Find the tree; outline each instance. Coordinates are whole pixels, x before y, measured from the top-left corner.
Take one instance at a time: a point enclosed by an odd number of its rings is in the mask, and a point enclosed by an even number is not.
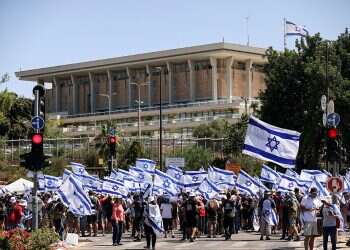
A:
[[[222,119],[217,119],[219,120],[214,120],[214,121],[208,124],[202,124],[195,128],[193,132],[193,136],[199,138],[222,138],[226,135],[226,131],[229,126],[229,124],[226,120]]]
[[[300,42],[296,41],[296,50],[286,50],[282,52],[275,51],[271,48],[267,49],[266,55],[268,63],[264,66],[266,87],[265,91],[261,93],[260,97],[262,105],[260,113],[262,120],[277,126],[302,132],[297,160],[297,168],[313,168],[318,165],[319,154],[322,138],[325,137],[322,126],[322,112],[320,108],[320,99],[323,94],[327,94],[327,86],[330,90],[330,97],[335,100],[335,108],[343,118],[349,119],[349,115],[345,113],[345,109],[349,107],[350,88],[349,79],[349,69],[344,68],[349,66],[349,60],[348,56],[350,51],[349,41],[349,35],[347,31],[339,37],[337,41],[329,42],[322,39],[319,34],[307,37]],[[344,124],[341,128],[346,140],[345,145],[349,145],[349,127]],[[327,54],[328,50],[328,76],[326,79]]]
[[[248,116],[244,114],[243,114],[241,118],[237,123],[233,124],[229,127],[227,132],[227,136],[225,137],[224,152],[227,156],[231,156],[234,155],[236,156],[241,154],[244,142],[248,121]]]

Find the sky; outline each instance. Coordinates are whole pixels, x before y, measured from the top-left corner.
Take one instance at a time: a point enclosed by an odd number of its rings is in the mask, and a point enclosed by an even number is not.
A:
[[[297,0],[293,1],[273,0],[252,0],[246,1],[224,0],[83,0],[0,0],[0,75],[6,73],[10,74],[10,80],[0,86],[0,90],[7,88],[21,96],[32,97],[32,88],[34,83],[18,80],[13,73],[20,70],[25,70],[128,55],[218,42],[222,41],[246,45],[248,32],[251,46],[266,48],[270,46],[279,50],[283,48],[283,18],[301,25],[305,25],[311,34],[319,32],[323,38],[333,40],[348,27],[350,28],[350,1],[344,0]],[[293,49],[296,37],[288,37],[287,48]]]

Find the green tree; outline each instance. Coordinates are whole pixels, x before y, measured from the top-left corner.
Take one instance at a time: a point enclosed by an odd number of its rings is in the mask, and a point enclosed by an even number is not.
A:
[[[226,131],[229,126],[229,124],[226,120],[222,119],[217,119],[219,120],[214,120],[214,121],[208,124],[202,124],[195,128],[193,132],[193,136],[199,138],[222,138],[226,135]]]
[[[267,122],[277,126],[302,132],[297,161],[297,168],[313,168],[318,165],[319,155],[322,140],[325,136],[322,127],[322,112],[320,108],[320,99],[323,94],[327,94],[327,86],[330,90],[330,97],[335,100],[335,109],[343,117],[349,120],[349,115],[344,113],[344,110],[349,107],[349,76],[347,75],[349,70],[344,68],[349,65],[349,35],[347,29],[346,32],[339,37],[337,41],[329,42],[322,39],[319,34],[307,37],[300,42],[296,41],[296,50],[287,50],[279,52],[270,48],[267,50],[266,55],[268,62],[265,66],[265,75],[266,89],[260,96],[262,105],[260,114],[262,119]],[[349,135],[349,127],[344,126],[344,121],[341,129],[344,135]],[[328,52],[328,82],[326,79],[326,68],[327,50]],[[348,137],[343,137],[347,140],[344,145],[349,145]]]
[[[248,116],[244,114],[243,114],[241,118],[238,122],[233,124],[228,128],[227,135],[224,142],[224,151],[225,155],[230,156],[236,156],[241,154],[244,142],[244,140],[246,132],[248,120]]]
[[[189,146],[191,147],[186,147],[183,152],[183,156],[185,159],[185,170],[197,170],[202,167],[207,168],[212,161],[214,160],[213,153],[213,152],[200,146]]]

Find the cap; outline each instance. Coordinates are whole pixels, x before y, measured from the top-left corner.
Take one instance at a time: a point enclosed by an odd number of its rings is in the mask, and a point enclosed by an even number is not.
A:
[[[11,197],[9,201],[11,202],[9,203],[16,203],[16,198],[15,197]]]
[[[195,197],[195,193],[194,192],[190,192],[189,195],[189,197]]]
[[[151,196],[149,197],[148,198],[148,202],[153,202],[155,200],[154,197],[155,196]]]
[[[25,200],[20,200],[19,205],[24,206],[22,207],[27,207],[27,201]]]

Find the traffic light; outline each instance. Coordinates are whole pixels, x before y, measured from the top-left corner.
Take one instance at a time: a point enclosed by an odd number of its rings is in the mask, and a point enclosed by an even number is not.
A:
[[[33,88],[33,92],[35,99],[33,103],[32,110],[32,116],[34,117],[38,117],[43,121],[42,123],[43,127],[39,126],[40,122],[38,123],[38,127],[36,128],[35,129],[43,131],[44,127],[45,115],[45,91],[43,86],[41,85],[37,85]]]
[[[337,162],[335,161],[339,160],[340,155],[339,154],[339,142],[337,141],[338,137],[338,134],[336,128],[329,128],[327,132],[327,158],[329,162]]]
[[[116,152],[116,146],[117,140],[116,136],[112,135],[110,135],[109,138],[109,146],[110,154],[111,156],[115,156]]]

